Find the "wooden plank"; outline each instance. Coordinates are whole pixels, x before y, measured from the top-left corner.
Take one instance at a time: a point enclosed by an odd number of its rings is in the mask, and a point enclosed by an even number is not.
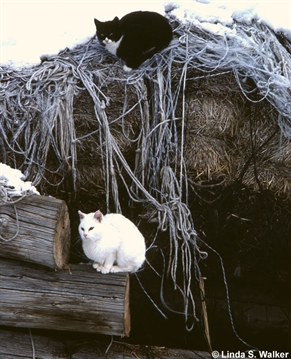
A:
[[[104,275],[96,272],[91,265],[71,265],[69,270],[61,270],[55,271],[45,267],[25,262],[21,262],[9,259],[3,259],[0,263],[0,324],[9,326],[38,328],[84,332],[90,332],[120,336],[129,335],[130,327],[129,286],[129,274],[121,273]]]
[[[67,207],[64,201],[50,197],[33,195],[24,198],[14,205],[10,203],[5,203],[0,206],[0,257],[12,258],[40,264],[52,268],[56,267],[61,268],[68,263],[70,251],[70,243],[71,237],[69,216]]]
[[[22,330],[14,330],[11,328],[0,327],[0,359],[29,359],[33,358],[33,352],[36,358],[41,359],[103,359],[131,359],[135,358],[144,359],[152,358],[167,359],[210,359],[211,355],[205,352],[176,349],[171,349],[163,347],[135,345],[114,341],[110,347],[111,338],[107,337],[84,335],[83,336],[78,333],[68,333],[45,332],[39,333],[35,330],[24,329]]]

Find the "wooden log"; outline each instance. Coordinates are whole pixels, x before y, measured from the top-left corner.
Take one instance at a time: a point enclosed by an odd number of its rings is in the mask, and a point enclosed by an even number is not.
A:
[[[35,330],[24,329],[22,330],[14,330],[11,328],[2,328],[0,330],[0,359],[32,359],[35,353],[35,358],[44,359],[97,359],[131,359],[135,358],[144,359],[152,358],[167,359],[211,359],[211,355],[205,352],[179,349],[171,349],[163,347],[136,345],[114,341],[110,346],[111,337],[91,336],[83,336],[79,334],[69,333],[43,332],[39,333]]]
[[[8,203],[1,204],[0,209],[0,256],[2,257],[18,259],[30,262],[37,263],[53,268],[56,267],[61,268],[68,263],[70,250],[70,224],[67,206],[64,201],[50,197],[33,195],[24,198],[14,204]]]
[[[129,286],[129,274],[121,273],[104,275],[96,272],[91,265],[83,264],[69,266],[71,270],[61,270],[55,271],[39,265],[7,259],[3,259],[0,263],[0,324],[9,326],[37,328],[43,329],[66,330],[82,332],[90,332],[120,336],[129,335],[130,327]]]

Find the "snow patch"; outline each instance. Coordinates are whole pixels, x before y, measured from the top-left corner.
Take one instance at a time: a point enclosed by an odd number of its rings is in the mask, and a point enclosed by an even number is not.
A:
[[[35,187],[34,187],[30,181],[25,181],[25,177],[21,171],[17,169],[13,169],[9,166],[0,162],[0,199],[5,201],[9,201],[14,197],[19,197],[23,196],[27,194],[35,194],[39,195],[39,193]]]

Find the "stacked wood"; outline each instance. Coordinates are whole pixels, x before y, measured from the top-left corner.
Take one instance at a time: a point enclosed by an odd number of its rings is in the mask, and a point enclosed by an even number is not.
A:
[[[129,288],[129,276],[125,273],[121,273],[105,275],[98,273],[88,264],[70,265],[70,270],[59,270],[55,271],[35,264],[8,259],[2,259],[1,263],[0,280],[0,323],[7,326],[87,332],[121,336],[129,335],[130,327]]]
[[[46,359],[97,359],[131,359],[135,358],[144,359],[150,358],[171,359],[211,359],[211,354],[189,350],[171,349],[163,347],[135,345],[124,343],[120,341],[111,343],[111,339],[98,336],[93,336],[87,335],[82,337],[81,334],[67,333],[60,338],[58,332],[49,332],[35,333],[35,330],[15,330],[0,328],[0,359],[29,359],[33,358]]]
[[[15,203],[7,202],[0,205],[0,256],[3,257],[23,260],[47,266],[51,268],[61,268],[67,264],[69,259],[71,234],[70,233],[70,221],[67,207],[65,201],[51,197],[32,195],[23,198]]]

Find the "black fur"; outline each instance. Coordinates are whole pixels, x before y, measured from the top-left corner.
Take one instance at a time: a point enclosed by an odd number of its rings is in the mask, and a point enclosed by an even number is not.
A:
[[[151,57],[156,53],[167,47],[172,39],[172,29],[167,19],[158,13],[145,11],[138,11],[127,14],[119,20],[116,16],[112,21],[102,22],[94,19],[97,36],[101,44],[104,45],[103,41],[106,37],[117,43],[122,38],[119,47],[117,48],[116,55],[124,61],[127,67],[135,69],[139,67],[145,60]]]

